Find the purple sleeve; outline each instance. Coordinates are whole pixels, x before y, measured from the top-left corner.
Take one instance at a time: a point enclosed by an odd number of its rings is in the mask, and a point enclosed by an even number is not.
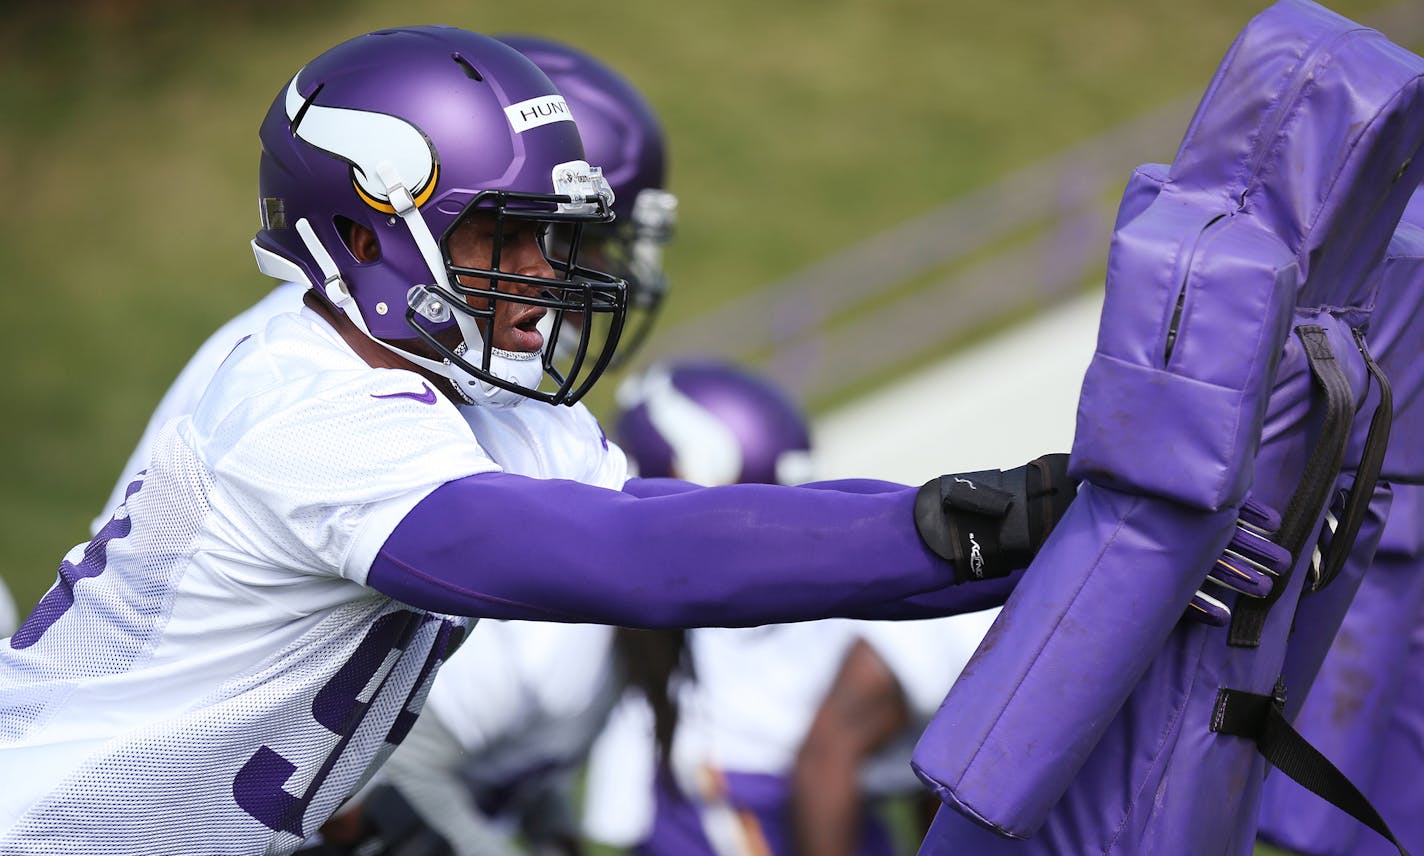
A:
[[[1013,582],[995,581],[953,587],[951,567],[924,547],[914,528],[912,510],[916,488],[879,484],[869,492],[759,485],[702,488],[667,480],[645,480],[647,497],[560,480],[540,480],[504,473],[484,473],[443,484],[413,509],[393,531],[370,568],[367,584],[387,595],[425,609],[480,617],[602,623],[638,627],[740,626],[816,619],[835,616],[913,618],[975,610],[1002,603]]]
[[[622,488],[623,492],[639,498],[650,498],[670,495],[700,489],[700,486],[690,482],[672,478],[632,478],[625,482]]]
[[[671,478],[631,478],[622,487],[623,492],[641,498],[663,496],[687,491],[704,489],[702,485]],[[866,479],[845,479],[810,483],[799,486],[808,489],[832,490],[844,493],[856,493],[867,494],[897,492],[907,490],[906,486],[894,482]]]

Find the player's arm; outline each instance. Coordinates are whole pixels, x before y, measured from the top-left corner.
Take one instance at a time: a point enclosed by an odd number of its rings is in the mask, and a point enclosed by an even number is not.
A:
[[[623,488],[623,492],[642,498],[649,498],[705,489],[702,485],[673,478],[634,478],[627,481]],[[900,492],[906,489],[905,485],[881,480],[865,479],[843,479],[830,481],[808,483],[799,487],[807,489],[823,489],[846,493],[857,493],[870,494]]]
[[[887,602],[861,605],[848,610],[843,617],[882,620],[908,620],[938,617],[963,612],[968,592],[950,586]],[[623,487],[624,492],[643,498],[665,496],[687,491],[704,490],[702,486],[681,480],[666,478],[631,479]],[[906,491],[905,485],[880,480],[864,479],[845,479],[832,481],[809,483],[801,487],[808,489],[831,490],[846,493],[875,494]],[[1016,583],[1020,573],[1014,570],[1006,582]],[[983,592],[986,596],[998,598],[998,590],[990,591],[986,588]]]
[[[864,482],[843,489],[746,485],[668,491],[642,497],[563,480],[538,480],[504,473],[477,474],[439,486],[398,523],[374,560],[366,581],[380,592],[425,609],[499,618],[585,621],[638,627],[743,626],[836,616],[895,618],[972,611],[1001,603],[1013,585],[1013,569],[1026,566],[1062,509],[1046,520],[1037,514],[1044,507],[1023,486],[1036,484],[1032,466],[997,474],[1002,485],[1019,484],[1019,500],[967,510],[944,503],[943,512],[927,509],[925,495],[934,493],[934,509],[939,509],[940,479],[923,486],[864,490]],[[909,616],[905,602],[924,593],[936,593]],[[1007,493],[977,473],[987,495]],[[971,543],[988,551],[983,555],[969,553]]]
[[[857,640],[848,652],[834,682],[818,710],[794,764],[792,776],[792,823],[796,852],[808,856],[852,856],[861,818],[860,768],[864,761],[909,725],[910,715],[906,699],[893,673],[865,640]]]

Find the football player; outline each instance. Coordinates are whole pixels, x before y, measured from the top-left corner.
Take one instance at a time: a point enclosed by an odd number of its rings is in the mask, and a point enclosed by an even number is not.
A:
[[[380,783],[363,793],[323,827],[322,852],[399,852],[419,841],[438,841],[456,853],[489,856],[533,850],[566,852],[574,848],[578,830],[571,792],[573,777],[623,685],[624,669],[615,667],[615,650],[637,658],[650,640],[675,631],[636,631],[626,628],[513,621],[485,621],[472,628],[467,651],[444,664],[430,692],[424,714],[379,774]],[[614,193],[614,222],[585,226],[582,251],[590,266],[616,273],[627,281],[630,334],[625,334],[611,365],[620,364],[645,336],[667,289],[661,259],[676,219],[676,198],[664,189],[667,141],[654,111],[632,84],[604,63],[570,45],[527,35],[500,35],[499,39],[535,62],[552,80],[576,117],[589,161],[600,166]],[[568,247],[567,228],[545,236],[546,243]]]
[[[320,54],[281,87],[260,129],[258,269],[282,280],[308,283],[300,313],[279,314],[228,353],[192,412],[159,428],[149,456],[96,536],[65,554],[56,582],[0,652],[0,765],[11,774],[0,792],[0,850],[16,853],[291,852],[372,774],[415,723],[434,672],[464,636],[468,616],[660,627],[763,624],[840,616],[909,618],[976,610],[1001,602],[1074,496],[1064,456],[1049,456],[1015,469],[932,479],[922,487],[855,481],[800,487],[746,485],[706,488],[675,480],[629,479],[624,456],[578,402],[611,362],[626,316],[626,283],[580,263],[583,226],[613,223],[613,194],[599,167],[589,164],[568,102],[530,59],[495,39],[451,27],[409,27],[361,35]],[[547,241],[551,229],[567,229],[567,247]]]

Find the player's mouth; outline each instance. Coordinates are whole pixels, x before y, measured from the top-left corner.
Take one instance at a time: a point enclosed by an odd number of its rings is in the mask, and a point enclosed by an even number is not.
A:
[[[498,345],[505,350],[519,352],[536,352],[544,346],[544,335],[538,328],[538,324],[545,317],[546,309],[539,307],[528,307],[515,310],[504,329],[503,342]]]

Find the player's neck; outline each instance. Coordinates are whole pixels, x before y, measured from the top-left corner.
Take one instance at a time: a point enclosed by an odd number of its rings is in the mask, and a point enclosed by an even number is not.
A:
[[[365,362],[372,367],[401,369],[417,372],[430,381],[435,388],[457,405],[462,403],[452,393],[449,387],[450,381],[404,358],[390,349],[379,344],[363,333],[345,314],[338,311],[310,289],[303,296],[303,303],[323,318],[341,337],[346,344]]]

